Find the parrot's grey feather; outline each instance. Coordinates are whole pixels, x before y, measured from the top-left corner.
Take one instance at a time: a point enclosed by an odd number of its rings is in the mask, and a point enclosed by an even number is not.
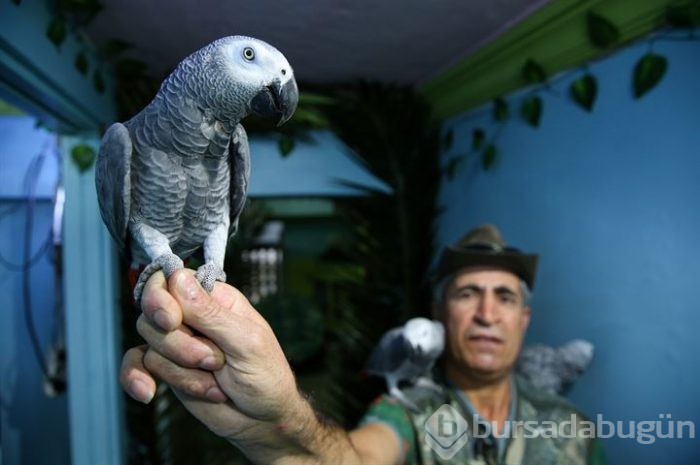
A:
[[[590,364],[593,357],[593,346],[589,341],[575,340],[556,348],[540,344],[528,346],[522,349],[516,367],[516,371],[534,386],[538,390],[551,394],[560,394],[581,375]]]
[[[407,346],[402,334],[404,328],[398,327],[392,329],[385,333],[378,344],[372,352],[367,363],[367,371],[371,374],[382,376],[399,368],[404,361],[408,358]]]
[[[174,255],[184,259],[200,248],[204,248],[205,265],[196,275],[209,290],[216,280],[225,280],[223,266],[227,240],[237,231],[238,219],[245,204],[250,168],[250,155],[246,133],[239,122],[252,112],[277,117],[280,124],[291,117],[298,102],[298,90],[290,65],[280,52],[265,42],[248,37],[230,36],[215,41],[186,57],[164,81],[153,100],[141,111],[125,123],[113,125],[104,136],[97,163],[96,182],[101,212],[110,232],[123,248],[128,230],[132,239],[128,245],[133,267],[152,262],[151,273],[164,263],[179,263],[172,260],[163,261],[160,257]]]
[[[436,384],[430,382],[431,371],[434,364],[444,350],[444,329],[441,323],[423,318],[414,318],[407,321],[403,326],[392,329],[385,333],[371,355],[367,365],[367,373],[384,377],[386,382],[389,394],[410,409],[416,408],[413,404],[407,400],[400,390],[399,384],[403,381],[431,389],[440,389]]]
[[[229,237],[233,237],[237,230],[239,217],[245,205],[248,182],[250,174],[250,153],[247,135],[245,130],[241,124],[238,124],[232,136],[230,152],[231,166],[230,213]]]
[[[127,128],[122,123],[114,123],[107,130],[101,142],[100,153],[96,163],[96,186],[101,215],[104,223],[120,249],[125,247],[126,236],[131,206],[131,158],[133,150],[132,142]]]
[[[188,184],[189,178],[187,161],[169,156],[166,152],[145,144],[139,143],[138,137],[134,137],[134,144],[140,156],[133,159],[132,168],[132,209],[131,220],[132,224],[146,224],[160,232],[166,237],[173,253],[184,258],[202,244],[182,244],[181,240],[189,218],[198,216],[203,209],[204,203],[200,196],[192,195],[192,189]],[[136,237],[132,249],[132,261],[139,263],[147,263],[158,256],[152,257],[144,246],[148,241]]]

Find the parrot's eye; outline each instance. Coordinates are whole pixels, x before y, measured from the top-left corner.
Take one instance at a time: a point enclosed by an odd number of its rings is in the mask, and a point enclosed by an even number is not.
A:
[[[255,55],[255,53],[253,49],[249,47],[246,47],[243,51],[243,56],[246,60],[251,61],[254,59]]]

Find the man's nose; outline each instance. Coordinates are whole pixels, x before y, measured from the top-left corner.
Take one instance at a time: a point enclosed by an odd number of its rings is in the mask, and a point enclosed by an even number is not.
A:
[[[477,322],[483,325],[492,325],[497,322],[498,316],[498,311],[495,296],[490,293],[484,293],[478,305],[475,315]]]

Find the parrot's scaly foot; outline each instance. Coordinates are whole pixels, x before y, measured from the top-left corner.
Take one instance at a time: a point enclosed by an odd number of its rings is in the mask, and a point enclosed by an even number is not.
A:
[[[394,387],[389,389],[389,395],[394,398],[398,401],[404,406],[410,410],[415,413],[419,413],[420,411],[415,403],[406,398],[402,391],[398,387]]]
[[[208,262],[198,268],[195,276],[205,290],[209,293],[213,292],[213,288],[216,281],[226,282],[226,273],[212,262]]]
[[[167,279],[178,269],[184,268],[183,261],[176,255],[171,253],[169,254],[166,253],[158,257],[149,264],[140,274],[134,290],[134,299],[138,307],[140,307],[141,296],[146,283],[154,273],[162,269]]]
[[[430,389],[435,391],[439,393],[443,391],[443,388],[432,380],[431,378],[425,377],[420,377],[415,381],[415,386]]]

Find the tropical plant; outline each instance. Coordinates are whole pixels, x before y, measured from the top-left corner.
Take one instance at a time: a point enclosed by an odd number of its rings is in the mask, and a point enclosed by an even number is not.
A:
[[[441,177],[440,154],[445,148],[446,138],[442,138],[439,123],[432,118],[429,104],[410,87],[372,83],[363,83],[354,88],[336,92],[336,103],[323,109],[333,131],[350,148],[356,161],[387,186],[385,191],[347,183],[363,196],[338,202],[351,232],[342,247],[346,262],[360,265],[363,271],[357,279],[344,281],[340,286],[344,300],[337,324],[361,330],[362,338],[357,339],[355,344],[346,344],[333,378],[336,386],[343,386],[344,412],[336,416],[351,424],[364,409],[368,400],[383,388],[382,383],[373,383],[360,376],[370,348],[386,330],[402,323],[411,316],[429,314],[430,284],[427,274],[434,251],[434,222],[439,210],[436,202]]]
[[[362,285],[372,287],[364,294],[382,314],[392,315],[399,320],[426,312],[429,301],[429,282],[426,275],[434,249],[434,220],[438,212],[436,201],[441,176],[440,155],[445,148],[439,122],[432,119],[430,107],[412,88],[389,85],[363,83],[353,92],[345,92],[338,97],[338,104],[328,108],[329,121],[335,134],[352,149],[356,161],[388,187],[386,191],[348,184],[366,195],[347,204],[347,210],[355,227],[351,250],[353,261],[364,264],[366,272],[366,282]]]

